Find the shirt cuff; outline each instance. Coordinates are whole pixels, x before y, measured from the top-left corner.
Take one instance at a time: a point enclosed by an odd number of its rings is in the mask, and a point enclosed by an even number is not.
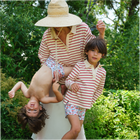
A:
[[[66,87],[70,90],[71,90],[71,85],[76,82],[70,80],[66,80],[65,83]]]

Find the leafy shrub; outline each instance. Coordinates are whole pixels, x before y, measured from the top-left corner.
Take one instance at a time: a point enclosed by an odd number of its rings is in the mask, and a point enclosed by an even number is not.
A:
[[[11,100],[8,96],[8,91],[10,91],[16,82],[16,80],[10,77],[9,78],[5,78],[5,74],[1,73],[1,133],[2,131],[1,135],[2,139],[15,139],[19,138],[23,139],[27,139],[31,138],[31,134],[28,128],[28,126],[26,129],[22,130],[19,125],[17,119],[17,113],[20,108],[28,102],[28,99],[24,97],[22,92],[21,91],[17,91],[15,97],[12,99]]]
[[[121,33],[117,31],[110,31],[106,38],[108,43],[107,48],[108,46],[108,53],[107,57],[103,60],[102,60],[105,68],[107,72],[106,82],[105,84],[105,88],[112,89],[116,89],[135,90],[137,86],[138,88],[139,82],[139,38],[139,18],[135,19],[136,18],[132,17],[132,22],[129,29],[126,29]]]
[[[30,81],[34,73],[39,69],[40,65],[39,59],[38,56],[38,51],[41,41],[42,36],[46,28],[38,27],[34,25],[39,19],[43,18],[41,14],[43,12],[42,9],[32,6],[34,2],[35,1],[3,1],[2,3],[1,1],[2,9],[0,15],[1,13],[1,23],[2,21],[1,28],[2,29],[1,36],[2,36],[1,41],[1,46],[2,50],[1,55],[1,62],[3,70],[8,76],[12,76],[14,78],[19,78],[24,77],[22,78],[26,81]]]
[[[104,95],[101,95],[93,106],[90,110],[87,110],[84,123],[85,131],[87,140],[88,139],[136,139],[140,138],[140,96],[138,91],[116,90],[118,91],[112,90],[108,90],[110,91],[104,91]]]

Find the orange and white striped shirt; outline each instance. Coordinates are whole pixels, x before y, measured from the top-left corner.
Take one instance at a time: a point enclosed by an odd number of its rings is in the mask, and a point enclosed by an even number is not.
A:
[[[84,61],[84,50],[85,46],[87,43],[91,38],[95,38],[96,37],[92,34],[90,29],[86,23],[82,22],[81,24],[76,26],[72,26],[70,33],[67,36],[66,41],[66,45],[62,42],[60,38],[58,38],[57,43],[57,62],[64,66],[66,66],[73,67],[77,62]],[[52,28],[48,28],[44,33],[39,50],[38,55],[39,58],[42,65],[45,62],[48,57],[50,57],[55,60],[56,60],[55,40],[55,35],[56,35]],[[64,79],[60,80],[63,81],[60,83],[64,83]]]
[[[82,108],[90,109],[95,101],[96,101],[98,97],[102,94],[105,82],[106,73],[105,69],[99,64],[94,70],[93,64],[92,66],[86,59],[84,62],[78,62],[75,66],[72,71],[69,75],[65,82],[66,87],[67,85],[68,90],[66,93],[64,100],[64,104],[66,104],[68,101],[70,105],[71,104],[76,105]],[[71,89],[71,85],[74,83],[78,83],[78,84],[80,87],[79,91],[76,93],[72,92]]]

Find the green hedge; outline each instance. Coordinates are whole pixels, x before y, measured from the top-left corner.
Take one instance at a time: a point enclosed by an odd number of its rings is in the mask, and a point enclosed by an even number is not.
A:
[[[110,90],[106,91],[105,89],[103,96],[102,94],[100,97],[93,106],[90,110],[87,110],[84,123],[85,130],[87,139],[139,139],[140,137],[140,93],[137,91],[117,90]]]
[[[10,78],[12,77],[6,78],[5,79],[5,74],[1,73],[1,139],[29,139],[31,137],[31,133],[30,133],[28,128],[27,128],[23,130],[21,129],[19,123],[18,125],[17,117],[17,113],[20,108],[28,102],[28,99],[24,97],[21,91],[17,91],[15,97],[12,99],[11,100],[8,96],[8,93],[14,85],[16,83],[16,79]]]

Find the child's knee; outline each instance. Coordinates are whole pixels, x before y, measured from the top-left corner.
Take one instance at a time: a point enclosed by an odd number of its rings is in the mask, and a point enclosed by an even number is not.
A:
[[[74,135],[78,135],[81,130],[81,127],[80,126],[76,126],[78,127],[74,127],[72,130],[72,132]]]

